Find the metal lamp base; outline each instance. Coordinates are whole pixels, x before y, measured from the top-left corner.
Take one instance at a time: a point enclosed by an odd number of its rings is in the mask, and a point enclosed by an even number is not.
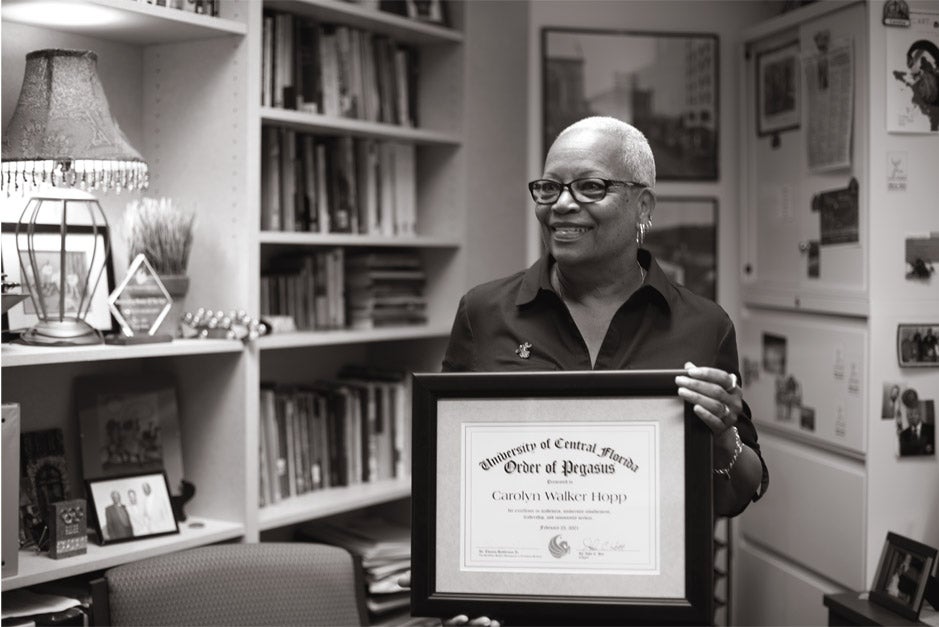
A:
[[[41,321],[23,333],[20,338],[21,341],[28,344],[50,346],[66,346],[93,345],[103,343],[102,335],[85,321],[76,319],[64,319],[66,320]]]

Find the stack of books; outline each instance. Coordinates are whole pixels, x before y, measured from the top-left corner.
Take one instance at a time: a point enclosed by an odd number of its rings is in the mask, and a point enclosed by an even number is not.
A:
[[[410,564],[411,548],[409,527],[382,518],[362,516],[333,521],[314,521],[303,526],[298,533],[303,540],[322,542],[339,546],[360,557],[365,574],[366,587],[366,604],[372,624],[388,620],[392,615],[409,613],[409,591],[396,584],[400,576],[410,574]]]
[[[400,250],[396,251],[377,251],[347,252],[345,270],[346,299],[350,327],[358,329],[367,329],[392,326],[427,324],[427,305],[424,289],[426,277],[419,254],[415,251]]]
[[[288,316],[293,319],[293,328],[301,330],[324,330],[347,328],[344,280],[344,267],[345,249],[338,247],[320,249],[310,254],[280,256],[269,260],[262,271],[260,282],[260,311],[262,317],[278,316]]]
[[[280,386],[263,383],[260,394],[259,471],[259,505],[263,507],[316,490],[408,477],[410,469],[410,391],[403,375],[391,373],[369,377],[368,371],[351,371],[348,378],[320,381],[307,386]]]

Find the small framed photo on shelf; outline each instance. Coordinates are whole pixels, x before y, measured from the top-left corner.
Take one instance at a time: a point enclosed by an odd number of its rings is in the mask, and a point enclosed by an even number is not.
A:
[[[180,533],[173,513],[166,475],[162,471],[118,477],[108,477],[86,480],[85,485],[94,515],[94,526],[102,545],[145,538]]]
[[[797,129],[800,125],[800,105],[801,69],[799,45],[797,40],[783,46],[757,53],[756,59],[757,79],[757,133],[760,137],[784,131]]]
[[[939,367],[939,322],[926,324],[898,324],[897,329],[897,348],[898,366],[903,367]]]
[[[912,621],[918,619],[926,587],[937,556],[937,549],[892,532],[888,532],[870,593],[870,601],[879,604]]]
[[[66,243],[65,270],[69,278],[63,299],[60,293],[60,225],[36,224],[33,245],[38,266],[39,286],[43,301],[49,315],[58,314],[60,301],[64,303],[65,313],[76,314],[78,305],[85,296],[81,291],[81,277],[91,274],[93,278],[100,272],[102,264],[107,264],[96,285],[89,286],[91,296],[85,319],[92,327],[103,332],[113,332],[115,328],[108,304],[108,295],[115,284],[113,262],[110,254],[105,258],[100,251],[110,246],[107,226],[98,226],[96,231],[89,225],[69,225]],[[0,233],[2,240],[2,267],[8,282],[21,283],[21,292],[26,293],[28,278],[23,276],[17,249],[16,223],[3,223]],[[30,297],[19,306],[12,307],[3,315],[10,330],[32,327],[39,321],[36,305]]]
[[[405,0],[406,9],[408,18],[424,22],[441,25],[445,23],[443,4],[443,0]]]

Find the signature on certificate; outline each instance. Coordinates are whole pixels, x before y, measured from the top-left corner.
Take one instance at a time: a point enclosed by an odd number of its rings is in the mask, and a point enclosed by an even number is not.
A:
[[[624,552],[628,550],[624,542],[613,540],[609,540],[597,538],[586,538],[582,540],[583,547],[585,550],[609,552]]]

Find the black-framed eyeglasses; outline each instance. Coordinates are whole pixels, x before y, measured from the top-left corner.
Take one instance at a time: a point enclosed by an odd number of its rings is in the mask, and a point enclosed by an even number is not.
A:
[[[565,188],[569,190],[576,201],[583,203],[591,203],[601,201],[607,194],[610,187],[621,186],[629,187],[644,186],[640,183],[606,179],[595,177],[577,179],[564,183],[547,179],[540,179],[532,181],[527,185],[534,201],[539,204],[552,204],[556,202]]]

